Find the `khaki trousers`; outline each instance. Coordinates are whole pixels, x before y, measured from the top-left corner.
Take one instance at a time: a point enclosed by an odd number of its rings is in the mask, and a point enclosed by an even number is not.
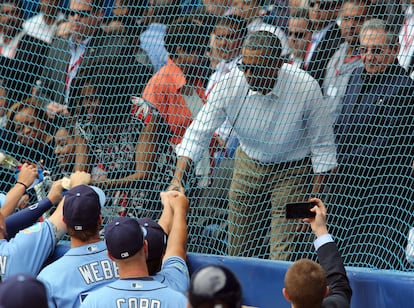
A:
[[[297,228],[304,224],[294,221],[285,219],[285,202],[309,201],[313,176],[310,165],[310,159],[308,158],[302,160],[275,164],[264,164],[250,158],[238,147],[236,154],[233,178],[229,193],[228,240],[228,254],[232,256],[253,257],[265,258],[270,243],[270,258],[276,260],[288,260],[295,259],[292,254],[296,249],[295,240],[298,236]],[[269,237],[269,224],[271,233]]]

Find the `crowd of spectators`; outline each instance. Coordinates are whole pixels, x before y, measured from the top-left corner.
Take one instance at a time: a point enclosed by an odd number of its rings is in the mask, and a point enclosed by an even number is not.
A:
[[[120,216],[159,218],[164,209],[158,195],[163,190],[180,190],[192,200],[188,217],[190,250],[195,251],[204,246],[209,251],[211,242],[221,231],[224,244],[214,253],[292,261],[302,257],[316,257],[308,250],[312,233],[299,221],[285,220],[284,203],[309,200],[314,195],[324,198],[331,214],[328,223],[336,236],[346,264],[402,270],[410,268],[404,255],[409,230],[413,225],[413,149],[414,33],[413,2],[360,0],[312,0],[289,4],[290,14],[286,22],[268,18],[267,1],[203,1],[196,10],[184,9],[182,4],[168,0],[114,1],[111,15],[105,12],[105,0],[70,0],[65,8],[57,0],[39,0],[39,13],[26,20],[23,0],[5,0],[0,5],[0,151],[49,171],[55,180],[75,171],[86,171],[92,175],[92,184],[105,191],[108,220]],[[0,191],[8,191],[14,183],[15,171],[0,167]],[[208,235],[204,231],[213,224],[217,230]]]

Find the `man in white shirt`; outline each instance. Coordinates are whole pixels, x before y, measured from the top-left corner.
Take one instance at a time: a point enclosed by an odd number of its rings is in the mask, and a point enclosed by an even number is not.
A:
[[[226,79],[218,83],[209,96],[208,100],[186,132],[183,141],[176,148],[178,159],[174,178],[169,189],[177,189],[184,190],[184,179],[192,161],[196,162],[209,144],[213,133],[227,117],[240,141],[240,145],[236,152],[235,168],[229,195],[228,238],[228,254],[235,256],[263,256],[263,242],[266,238],[268,219],[272,218],[271,227],[270,251],[272,259],[290,259],[293,249],[293,237],[297,224],[287,221],[284,217],[284,203],[291,201],[307,200],[311,191],[318,192],[324,173],[336,167],[336,151],[332,129],[333,117],[332,110],[325,106],[321,91],[316,81],[304,71],[282,62],[280,41],[276,35],[266,31],[259,31],[250,34],[245,41],[242,51],[242,60],[238,68],[232,70]],[[314,174],[314,184],[312,188],[312,172],[309,167],[309,156],[311,156]]]
[[[105,0],[70,0],[68,12],[68,22],[62,23],[58,28],[55,39],[53,40],[45,63],[40,78],[37,83],[36,96],[43,102],[49,118],[56,126],[61,125],[62,119],[75,115],[77,107],[73,98],[83,85],[83,81],[87,80],[89,76],[79,77],[81,72],[87,68],[97,64],[103,65],[111,65],[104,60],[108,57],[116,58],[126,65],[139,65],[134,58],[134,47],[127,44],[122,35],[105,33],[101,26],[104,16]],[[130,76],[134,79],[141,72],[136,72],[136,76]]]

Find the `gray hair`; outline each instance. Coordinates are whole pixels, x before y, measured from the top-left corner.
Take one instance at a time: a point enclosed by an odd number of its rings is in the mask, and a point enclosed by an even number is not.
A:
[[[258,31],[252,33],[248,35],[242,47],[252,50],[260,50],[264,56],[275,59],[281,58],[282,48],[280,40],[278,36],[268,31]]]
[[[360,32],[360,38],[366,30],[379,30],[383,31],[386,35],[386,44],[389,46],[393,47],[399,44],[399,39],[398,34],[391,30],[390,29],[384,20],[373,18],[375,19],[370,19],[365,21],[362,26]]]

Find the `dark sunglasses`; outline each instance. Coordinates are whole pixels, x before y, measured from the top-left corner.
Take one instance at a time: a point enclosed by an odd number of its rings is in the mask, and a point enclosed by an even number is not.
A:
[[[292,36],[296,37],[298,39],[302,39],[304,36],[306,32],[299,32],[289,31],[288,35],[290,36],[288,37]]]
[[[91,16],[92,14],[92,10],[68,10],[68,14],[73,17],[77,15],[81,18],[86,18]]]

